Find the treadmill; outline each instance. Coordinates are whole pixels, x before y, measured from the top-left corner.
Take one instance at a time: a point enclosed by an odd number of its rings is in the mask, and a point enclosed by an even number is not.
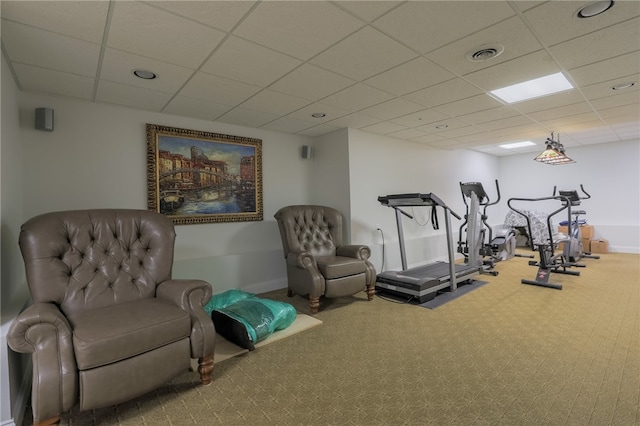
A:
[[[423,303],[433,299],[440,290],[447,289],[451,291],[456,291],[458,284],[469,280],[480,273],[481,268],[477,265],[459,264],[455,263],[454,247],[451,228],[451,214],[460,220],[462,218],[451,210],[439,197],[431,193],[424,194],[413,193],[411,194],[396,194],[377,197],[380,204],[395,209],[402,266],[402,271],[385,271],[377,275],[376,288],[383,292],[398,296],[409,296]],[[437,208],[441,207],[445,213],[445,221],[448,251],[448,262],[440,261],[408,269],[406,260],[405,245],[402,224],[402,214],[413,220],[413,216],[401,208],[414,206],[432,206],[432,221],[434,229],[438,229],[437,214]]]

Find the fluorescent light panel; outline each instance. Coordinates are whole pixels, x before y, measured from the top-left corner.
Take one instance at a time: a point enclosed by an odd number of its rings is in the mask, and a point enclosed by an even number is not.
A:
[[[574,88],[561,72],[558,73],[542,77],[491,91],[493,95],[508,103],[513,103],[544,96]]]
[[[521,142],[517,142],[500,145],[499,145],[501,148],[510,149],[518,148],[523,147],[537,145],[533,142],[529,141],[523,141]]]

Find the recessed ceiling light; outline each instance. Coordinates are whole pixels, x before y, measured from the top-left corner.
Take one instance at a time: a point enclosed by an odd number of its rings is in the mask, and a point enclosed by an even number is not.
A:
[[[611,8],[614,4],[614,0],[605,0],[603,1],[598,1],[592,2],[586,5],[580,9],[577,13],[577,18],[590,18],[598,15],[606,11]]]
[[[137,69],[133,71],[134,75],[142,79],[151,80],[157,78],[157,74],[151,71],[139,69]]]
[[[611,87],[612,90],[622,90],[630,88],[634,86],[635,86],[636,83],[634,82],[628,82],[626,83],[618,84]]]
[[[322,118],[326,117],[326,115],[325,113],[317,112],[319,113],[314,113],[310,115],[314,118]]]
[[[536,145],[534,142],[530,141],[523,141],[521,142],[517,142],[500,145],[499,145],[501,148],[510,149],[518,148],[523,147]]]
[[[492,94],[507,103],[513,103],[544,96],[574,88],[571,84],[561,72],[553,74],[491,91]]]
[[[481,62],[489,60],[494,58],[500,55],[504,50],[504,46],[497,44],[491,44],[478,47],[466,54],[466,59],[472,62]]]

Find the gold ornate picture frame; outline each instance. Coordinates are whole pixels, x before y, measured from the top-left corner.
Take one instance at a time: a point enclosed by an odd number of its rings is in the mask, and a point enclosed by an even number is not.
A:
[[[262,176],[262,140],[257,139],[163,126],[152,124],[146,124],[147,142],[147,201],[148,209],[167,215],[176,224],[196,224],[226,222],[253,221],[263,221]]]

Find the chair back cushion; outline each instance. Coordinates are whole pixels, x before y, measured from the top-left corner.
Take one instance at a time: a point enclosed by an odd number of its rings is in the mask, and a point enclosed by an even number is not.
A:
[[[274,216],[278,223],[283,245],[285,258],[290,251],[307,251],[314,256],[328,256],[335,255],[335,248],[342,245],[342,216],[340,212],[330,207],[314,205],[294,205],[281,208]]]
[[[155,296],[156,285],[171,278],[175,233],[173,223],[168,217],[152,211],[119,209],[96,209],[55,212],[47,213],[30,219],[22,226],[19,241],[25,264],[27,282],[34,302],[51,302],[57,304],[67,316],[88,310]]]

